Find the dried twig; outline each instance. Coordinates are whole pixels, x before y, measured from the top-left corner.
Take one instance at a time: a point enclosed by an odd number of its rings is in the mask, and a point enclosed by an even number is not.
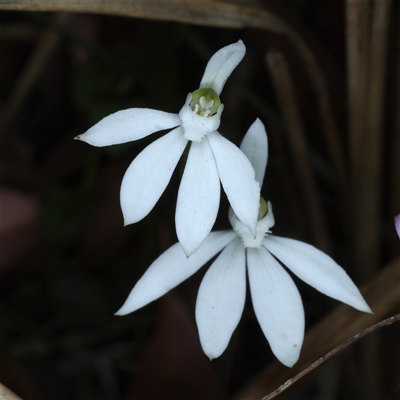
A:
[[[270,400],[274,398],[284,391],[294,383],[326,361],[338,353],[354,343],[366,335],[383,327],[388,326],[400,320],[400,314],[397,314],[378,323],[370,327],[363,330],[347,340],[342,343],[330,351],[313,363],[307,368],[300,373],[291,378],[273,392],[262,398],[262,400]]]

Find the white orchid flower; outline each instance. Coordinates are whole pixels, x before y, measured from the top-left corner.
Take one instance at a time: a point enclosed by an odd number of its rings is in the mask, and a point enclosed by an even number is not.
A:
[[[271,235],[270,228],[275,224],[271,204],[266,202],[261,198],[255,237],[237,217],[231,208],[229,215],[233,230],[227,231],[211,232],[197,252],[187,259],[179,244],[174,245],[160,256],[149,268],[135,286],[117,315],[124,315],[140,308],[160,297],[192,275],[214,256],[221,253],[212,264],[202,280],[198,294],[196,305],[196,320],[202,347],[207,356],[211,359],[218,357],[224,352],[241,317],[245,302],[246,290],[246,265],[249,279],[251,295],[256,316],[275,356],[286,366],[291,367],[298,360],[304,337],[304,311],[300,295],[291,277],[278,261],[282,262],[289,270],[301,279],[321,292],[364,312],[372,312],[356,286],[342,268],[331,258],[311,245],[295,240]],[[268,148],[266,132],[262,122],[257,120],[250,128],[242,142],[241,149],[251,161],[256,173],[257,180],[262,185],[267,162]]]
[[[236,146],[219,134],[218,129],[223,108],[219,96],[227,79],[245,55],[245,47],[242,41],[223,48],[213,55],[208,63],[198,90],[188,94],[185,104],[178,114],[143,108],[135,108],[119,111],[104,118],[85,133],[75,138],[96,146],[107,146],[137,140],[164,129],[174,129],[145,148],[133,161],[126,172],[121,185],[120,199],[125,225],[135,223],[143,219],[153,208],[168,184],[177,164],[189,141],[191,145],[178,194],[175,219],[177,235],[186,255],[190,256],[198,249],[212,229],[217,216],[220,198],[220,181],[232,207],[241,222],[255,234],[260,192],[260,187],[254,177],[254,171],[248,159]]]

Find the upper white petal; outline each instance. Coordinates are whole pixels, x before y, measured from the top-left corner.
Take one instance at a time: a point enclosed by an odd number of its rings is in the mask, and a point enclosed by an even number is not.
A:
[[[268,141],[266,131],[264,126],[262,122],[257,118],[253,124],[251,125],[243,139],[240,148],[243,153],[244,153],[251,163],[254,169],[255,173],[255,178],[260,185],[261,188],[263,183],[268,157]]]
[[[256,235],[256,227],[258,215],[260,195],[260,187],[255,178],[254,170],[246,156],[232,143],[226,139],[217,132],[211,132],[206,137],[210,144],[217,164],[220,179],[231,206],[235,214],[242,223],[247,226],[254,236]]]
[[[225,350],[229,342],[233,332],[238,324],[242,314],[245,302],[246,286],[245,259],[245,250],[239,238],[230,243],[217,258],[208,270],[203,279],[199,289],[196,305],[196,321],[198,326],[201,345],[206,355],[211,359],[219,357]]]
[[[120,195],[120,199],[125,225],[131,224],[139,221],[145,217],[152,209],[164,191],[170,180],[173,172],[186,146],[187,141],[184,137],[182,128],[178,127],[149,145],[137,156],[127,169],[122,181]]]
[[[161,130],[173,128],[181,124],[181,121],[178,115],[157,110],[142,108],[133,108],[122,110],[105,117],[83,134],[76,137],[75,139],[87,142],[88,144],[99,147],[124,143],[137,140],[147,136],[153,133]]]
[[[221,231],[210,233],[199,250],[191,257],[187,258],[182,249],[181,245],[177,243],[170,248],[154,261],[132,290],[127,299],[121,308],[116,314],[123,315],[134,311],[157,299],[188,278],[226,246],[236,236],[233,231]]]
[[[265,248],[261,247],[257,249],[247,248],[247,259],[250,289],[254,310],[263,332],[267,339],[275,356],[286,366],[292,367],[298,360],[304,337],[304,311],[300,295],[297,288],[292,279],[279,263],[271,256]]]
[[[207,65],[200,84],[200,88],[213,88],[219,96],[228,78],[236,67],[244,57],[246,50],[244,43],[240,40],[238,42],[224,47],[218,51],[212,56]]]
[[[326,295],[343,302],[361,311],[367,312],[371,311],[358,289],[344,270],[331,258],[323,252],[308,244],[296,240],[274,236],[271,235],[266,238],[264,244],[266,248],[296,275],[305,282]]]
[[[179,189],[177,201],[175,220],[177,236],[185,252],[188,257],[196,251],[210,232],[215,222],[218,212],[220,197],[220,184],[218,172],[214,157],[207,139],[200,143],[192,142]]]

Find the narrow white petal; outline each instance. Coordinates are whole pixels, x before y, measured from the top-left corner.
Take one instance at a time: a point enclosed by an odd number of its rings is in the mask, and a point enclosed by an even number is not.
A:
[[[178,127],[149,145],[137,156],[128,168],[123,178],[120,194],[120,199],[125,225],[131,224],[139,221],[145,217],[152,209],[164,191],[171,178],[173,172],[186,146],[187,141],[184,137],[182,128]]]
[[[264,126],[262,122],[257,118],[253,124],[252,124],[244,137],[240,147],[241,151],[244,153],[251,163],[255,171],[255,178],[262,188],[267,163],[268,157],[268,141],[266,131]]]
[[[217,132],[210,132],[207,136],[215,158],[218,169],[220,179],[231,206],[238,219],[249,229],[254,237],[256,234],[256,227],[258,215],[260,195],[260,186],[255,179],[255,172],[250,162],[244,154],[232,143],[226,139]]]
[[[99,147],[120,144],[140,139],[160,130],[174,128],[182,123],[178,115],[157,110],[142,108],[132,108],[130,109],[122,110],[105,117],[83,134],[74,138],[86,142],[91,145]]]
[[[275,356],[286,366],[292,367],[298,360],[304,337],[304,311],[301,298],[297,288],[292,279],[284,269],[268,252],[265,248],[261,247],[257,249],[253,248],[247,248],[247,258],[250,289],[254,310],[263,332],[267,339]]]
[[[205,275],[199,289],[196,305],[196,321],[198,326],[201,345],[206,355],[211,359],[219,357],[225,350],[235,329],[238,324],[242,314],[245,302],[246,286],[245,261],[245,252],[244,247],[239,238],[235,239],[224,250],[213,263]]]
[[[237,235],[232,231],[220,231],[210,233],[199,250],[191,257],[187,258],[182,249],[181,245],[177,243],[170,248],[154,261],[132,290],[127,299],[116,315],[124,315],[134,311],[144,306],[157,299],[182,282],[192,275],[227,245]]]
[[[244,57],[246,49],[244,44],[240,39],[238,42],[224,47],[218,51],[212,56],[207,65],[200,84],[200,88],[213,88],[218,95],[220,94],[228,78],[236,67]]]
[[[179,189],[177,201],[175,220],[178,239],[188,257],[196,251],[201,245],[206,237],[210,232],[215,222],[218,212],[220,197],[220,182],[217,168],[213,154],[207,140],[204,140],[200,143],[192,142],[184,172]]]
[[[265,247],[277,258],[302,280],[324,294],[343,302],[361,311],[367,312],[371,311],[358,289],[344,270],[331,258],[323,252],[308,244],[296,240],[274,236],[267,237],[264,243]]]

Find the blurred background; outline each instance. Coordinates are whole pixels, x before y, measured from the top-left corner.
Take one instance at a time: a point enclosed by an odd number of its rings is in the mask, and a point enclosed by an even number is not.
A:
[[[399,3],[394,1],[320,2],[313,0],[288,0],[278,3],[245,1],[114,3],[87,2],[78,10],[64,2],[37,3],[35,13],[22,1],[0,3],[0,200],[1,204],[0,263],[0,381],[24,400],[211,399],[257,399],[266,395],[342,341],[374,323],[400,311],[399,241],[393,226],[393,215],[400,213],[400,110]],[[211,363],[202,352],[194,319],[196,293],[207,266],[164,297],[126,317],[113,316],[148,266],[176,240],[174,218],[177,192],[183,165],[179,164],[166,191],[149,216],[137,224],[124,227],[119,202],[119,187],[126,168],[139,152],[164,131],[136,142],[100,149],[72,140],[106,115],[124,108],[145,107],[178,113],[188,93],[197,89],[209,57],[217,50],[240,39],[246,44],[247,54],[231,76],[220,97],[225,107],[219,132],[238,145],[254,118],[262,119],[269,137],[269,160],[262,195],[273,203],[276,222],[273,233],[311,243],[331,255],[363,290],[375,316],[364,316],[331,300],[294,277],[304,300],[307,331],[314,329],[312,339],[305,343],[298,366],[291,371],[276,362],[254,315],[249,295],[243,317],[225,353]],[[279,397],[290,399],[400,399],[399,327],[395,324],[370,335],[344,351]],[[223,194],[216,229],[229,229],[227,200]]]

